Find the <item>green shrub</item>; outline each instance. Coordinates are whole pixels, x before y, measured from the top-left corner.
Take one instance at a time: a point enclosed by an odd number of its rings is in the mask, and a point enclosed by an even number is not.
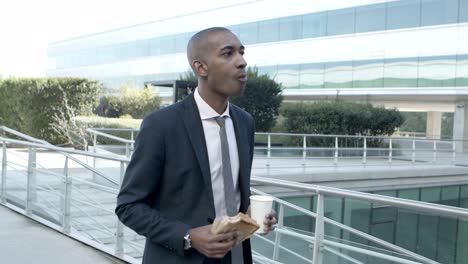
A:
[[[63,135],[56,134],[50,126],[54,121],[54,117],[67,111],[64,102],[64,98],[67,98],[69,107],[73,107],[75,114],[85,115],[90,114],[96,105],[96,97],[101,93],[102,85],[98,82],[80,78],[9,78],[3,80],[0,84],[0,116],[1,124],[24,133],[50,142],[56,144],[61,143],[65,140]]]
[[[397,109],[385,109],[381,107],[375,107],[369,104],[361,104],[345,102],[319,102],[317,103],[307,104],[301,103],[284,105],[281,110],[283,116],[285,117],[284,126],[288,133],[324,134],[335,135],[362,135],[367,136],[390,135],[403,123],[403,117]],[[334,144],[330,139],[310,139],[310,144],[327,146]],[[360,140],[348,140],[347,145],[358,145]],[[380,145],[381,141],[376,141],[368,141],[368,145]]]
[[[106,94],[100,98],[100,102],[98,106],[95,110],[95,113],[100,116],[115,118],[125,115],[129,115],[135,118],[143,118],[150,113],[160,108],[161,100],[157,95],[157,92],[151,88],[132,88],[127,86],[123,86],[113,93]]]

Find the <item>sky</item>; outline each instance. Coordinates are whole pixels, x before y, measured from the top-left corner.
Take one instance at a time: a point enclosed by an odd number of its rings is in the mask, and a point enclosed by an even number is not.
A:
[[[53,42],[79,36],[146,22],[157,20],[181,14],[185,14],[235,4],[256,1],[254,0],[172,0],[168,1],[146,0],[42,0],[1,0],[0,5],[0,76],[33,77],[45,76],[47,52],[47,44]]]

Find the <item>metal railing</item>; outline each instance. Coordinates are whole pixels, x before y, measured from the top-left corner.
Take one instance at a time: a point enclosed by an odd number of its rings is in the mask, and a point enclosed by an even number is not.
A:
[[[256,142],[254,160],[254,169],[269,168],[325,167],[370,166],[390,166],[408,165],[412,166],[421,165],[454,165],[460,163],[467,165],[465,161],[466,156],[463,151],[465,142],[460,140],[443,140],[412,137],[374,136],[323,135],[317,134],[264,133],[263,133],[256,133]],[[101,147],[97,140],[98,136],[112,140],[117,143],[124,144],[125,156],[130,156],[133,151],[135,134],[140,130],[136,129],[124,129],[96,128],[87,130],[93,135],[95,149]],[[127,133],[126,139],[108,133]]]
[[[93,182],[91,178],[82,178],[77,174],[73,174],[70,165],[73,159],[85,163],[78,156],[89,157],[111,161],[122,177],[128,158],[61,148],[44,144],[27,142],[0,137],[2,148],[2,170],[0,200],[2,204],[15,209],[34,219],[42,222],[90,245],[133,263],[139,263],[139,260],[129,256],[132,251],[141,256],[144,244],[135,236],[119,222],[113,212],[115,205],[115,198],[108,205],[108,209],[101,201],[106,193],[113,197],[117,194],[118,188],[106,186]],[[261,254],[254,246],[254,258],[256,263],[280,263],[280,252],[286,252],[307,263],[324,263],[323,256],[326,251],[354,263],[364,263],[345,252],[352,252],[400,263],[438,263],[431,260],[333,220],[324,217],[325,210],[323,201],[325,196],[344,197],[406,209],[421,213],[433,214],[445,217],[454,217],[460,219],[468,219],[468,210],[460,208],[408,200],[321,186],[257,177],[253,177],[251,183],[291,189],[297,192],[307,192],[317,197],[317,209],[315,213],[274,197],[279,206],[278,215],[279,223],[274,240],[267,242],[273,245],[272,257]],[[324,233],[324,224],[330,224],[386,248],[378,251],[355,244],[348,245],[346,241],[334,241]],[[315,219],[315,232],[308,235],[284,226],[284,208],[292,209],[304,215]],[[41,184],[41,178],[46,178],[45,167],[37,168],[37,154],[45,150],[64,157],[62,174],[50,169],[49,174],[59,180]],[[312,253],[307,257],[280,243],[288,235],[312,245]],[[20,151],[27,150],[24,157],[28,164],[22,169],[26,175],[25,179],[13,174],[22,166],[13,166],[14,160],[10,160],[12,152],[18,151],[7,146],[21,147]],[[49,216],[51,208],[60,213],[60,220]],[[25,196],[22,208],[18,198],[14,192],[21,192]],[[115,248],[105,247],[111,233]],[[81,166],[82,171],[100,172],[89,166]],[[11,190],[9,186],[13,181],[16,187],[23,187],[20,191]],[[264,191],[253,188],[252,192],[267,195]],[[93,191],[88,195],[80,195],[89,188]],[[256,235],[255,239],[264,241],[269,239]],[[103,223],[100,218],[109,218],[107,223]],[[53,196],[60,198],[54,201]],[[131,239],[132,235],[136,240]]]

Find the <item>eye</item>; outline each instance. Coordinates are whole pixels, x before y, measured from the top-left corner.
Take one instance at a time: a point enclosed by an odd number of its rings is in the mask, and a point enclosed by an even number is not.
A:
[[[228,57],[232,55],[232,51],[228,51],[226,53],[225,51],[222,55],[225,57]]]

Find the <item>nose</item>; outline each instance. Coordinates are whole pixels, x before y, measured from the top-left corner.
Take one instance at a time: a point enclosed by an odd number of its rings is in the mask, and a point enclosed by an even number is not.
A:
[[[236,66],[238,66],[236,67],[242,69],[246,68],[247,64],[247,63],[244,58],[242,54],[238,54],[238,58]]]

